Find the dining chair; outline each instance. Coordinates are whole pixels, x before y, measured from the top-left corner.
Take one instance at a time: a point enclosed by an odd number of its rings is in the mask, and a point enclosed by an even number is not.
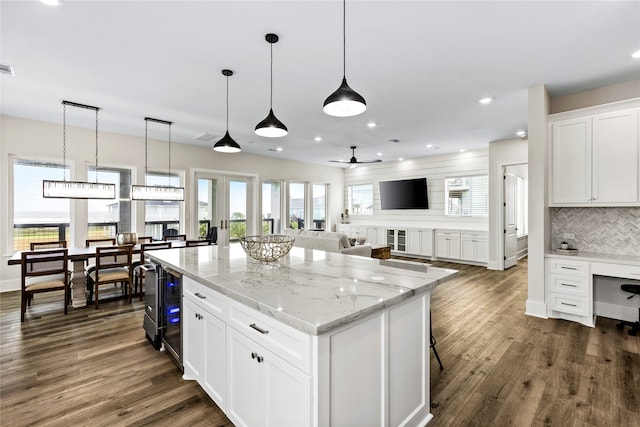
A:
[[[207,246],[211,244],[211,242],[207,240],[186,240],[186,247],[197,246]]]
[[[171,242],[154,242],[152,243],[146,243],[141,245],[140,257],[140,261],[133,264],[133,268],[134,280],[133,280],[135,292],[138,293],[138,284],[139,286],[139,297],[141,301],[143,294],[144,274],[144,269],[140,268],[146,261],[145,253],[152,250],[165,249],[171,249]],[[129,297],[130,302],[133,292],[130,292]]]
[[[55,248],[32,251],[28,251],[22,252],[21,257],[22,274],[21,283],[21,322],[24,322],[27,305],[31,300],[35,293],[64,290],[64,313],[67,314],[67,307],[70,302],[70,284],[72,276],[68,268],[68,248]]]
[[[186,234],[179,234],[177,235],[165,235],[163,238],[164,241],[187,241]]]
[[[212,244],[217,244],[217,226],[213,226],[208,229],[205,239],[206,240],[207,240]]]
[[[109,246],[114,246],[116,243],[116,238],[101,238],[97,239],[89,239],[85,240],[85,247],[90,248],[88,247]],[[85,275],[87,274],[88,270],[94,268],[96,264],[87,261],[85,265]]]
[[[30,250],[32,251],[40,249],[47,249],[66,248],[67,244],[66,240],[62,240],[60,241],[56,241],[34,242],[30,242]]]
[[[99,309],[99,286],[106,284],[112,284],[123,283],[125,296],[133,283],[132,254],[133,245],[124,245],[120,246],[102,246],[96,247],[96,259],[95,268],[91,269],[87,273],[87,286],[89,289],[89,303],[95,295],[95,308]]]
[[[153,237],[151,236],[142,236],[144,237],[139,237],[137,238],[137,242],[138,244],[151,243],[153,242]]]

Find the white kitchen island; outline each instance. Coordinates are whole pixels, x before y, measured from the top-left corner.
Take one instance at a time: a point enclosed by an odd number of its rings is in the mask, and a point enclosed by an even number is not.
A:
[[[238,244],[227,247],[210,246],[152,251],[149,255],[153,261],[183,273],[183,363],[185,380],[196,380],[234,424],[241,426],[422,426],[430,420],[430,379],[429,375],[430,301],[431,290],[455,275],[457,271],[393,260],[381,260],[295,248],[277,263],[260,263],[247,256]]]

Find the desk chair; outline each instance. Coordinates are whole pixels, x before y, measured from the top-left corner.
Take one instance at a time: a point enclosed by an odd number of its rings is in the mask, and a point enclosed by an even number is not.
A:
[[[133,245],[124,245],[122,246],[102,246],[96,248],[96,261],[95,268],[87,272],[87,286],[89,289],[89,301],[90,303],[95,292],[95,308],[99,309],[99,286],[104,284],[123,283],[125,296],[133,283],[132,254]]]
[[[619,330],[624,330],[624,326],[630,326],[631,328],[628,332],[629,335],[636,336],[640,329],[640,306],[638,309],[639,313],[638,320],[634,322],[624,321],[619,322],[616,326]],[[626,299],[630,299],[637,295],[640,295],[640,285],[628,284],[621,284],[621,290],[632,294]]]
[[[64,290],[64,314],[67,315],[67,307],[70,302],[70,286],[72,275],[69,271],[68,266],[68,248],[57,248],[34,251],[26,251],[22,253],[21,303],[21,322],[24,322],[27,303],[30,303],[34,293],[38,293],[59,290]]]
[[[133,269],[134,279],[133,281],[135,292],[138,293],[138,283],[140,287],[139,296],[140,300],[142,300],[143,292],[144,274],[144,270],[139,267],[146,262],[145,257],[145,253],[152,250],[165,249],[171,249],[171,242],[155,242],[153,243],[146,243],[141,245],[140,257],[139,261],[133,264]],[[130,292],[129,298],[130,302],[133,292]]]

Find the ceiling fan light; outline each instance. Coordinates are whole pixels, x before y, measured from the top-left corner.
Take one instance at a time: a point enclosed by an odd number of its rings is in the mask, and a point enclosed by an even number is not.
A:
[[[345,117],[354,116],[363,113],[366,109],[366,101],[362,96],[348,86],[345,76],[342,83],[338,89],[334,92],[324,101],[323,110],[328,115],[339,117]]]
[[[255,133],[260,136],[267,137],[280,137],[284,136],[288,134],[288,130],[286,126],[275,116],[272,109],[270,109],[268,116],[258,124],[255,128]]]
[[[213,149],[216,151],[226,153],[236,153],[241,151],[240,145],[230,136],[228,131],[226,131],[225,135],[214,145]]]

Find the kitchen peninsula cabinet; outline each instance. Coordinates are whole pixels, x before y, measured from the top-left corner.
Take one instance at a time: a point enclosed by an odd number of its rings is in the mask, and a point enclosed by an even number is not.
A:
[[[397,260],[381,260],[296,248],[276,263],[260,263],[248,258],[239,245],[216,247],[157,250],[150,257],[153,261],[169,266],[184,274],[184,379],[195,379],[237,426],[297,426],[395,425],[424,426],[432,417],[430,410],[429,346],[430,298],[432,289],[455,275],[456,271]],[[207,354],[210,336],[218,345],[216,355],[224,358],[212,359]],[[210,314],[217,326],[209,332],[201,324]],[[216,380],[214,388],[205,385],[209,375]],[[225,386],[219,386],[223,377]]]
[[[550,163],[550,175],[549,188],[550,206],[640,206],[640,144],[638,128],[639,122],[640,101],[633,100],[609,105],[556,114],[549,116]],[[598,112],[604,109],[613,111]]]

